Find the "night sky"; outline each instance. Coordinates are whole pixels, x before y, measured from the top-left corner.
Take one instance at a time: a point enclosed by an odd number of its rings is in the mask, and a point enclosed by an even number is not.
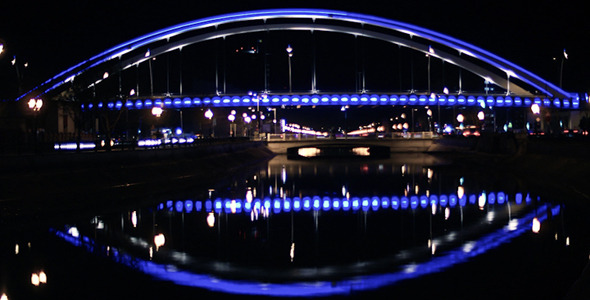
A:
[[[584,10],[584,4],[579,1],[526,1],[530,4],[520,4],[513,1],[333,1],[230,1],[223,0],[205,1],[100,1],[72,0],[39,2],[30,0],[12,1],[0,2],[0,39],[5,46],[5,52],[0,58],[0,99],[6,99],[14,88],[15,70],[10,62],[15,55],[20,63],[28,62],[28,68],[22,69],[23,85],[29,87],[34,86],[61,71],[89,57],[120,43],[144,34],[179,23],[214,15],[247,10],[287,7],[325,8],[371,14],[418,25],[461,39],[505,58],[557,84],[559,80],[559,66],[565,48],[569,57],[564,66],[563,77],[563,89],[576,92],[587,92],[590,88],[590,61],[586,44],[590,38],[590,28]]]

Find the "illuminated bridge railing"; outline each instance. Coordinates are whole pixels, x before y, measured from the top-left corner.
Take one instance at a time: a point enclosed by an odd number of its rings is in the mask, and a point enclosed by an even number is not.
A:
[[[238,213],[247,213],[264,211],[276,213],[296,211],[376,211],[382,209],[404,210],[409,209],[425,209],[433,206],[450,207],[473,205],[484,206],[488,204],[492,205],[497,204],[502,205],[508,202],[511,196],[503,192],[464,195],[460,198],[457,194],[441,195],[426,195],[369,197],[354,197],[346,198],[311,196],[307,197],[267,198],[261,199],[257,198],[250,201],[239,199],[224,199],[220,198],[202,201],[184,200],[169,200],[158,205],[158,210],[164,210],[189,213],[193,212]],[[512,201],[517,204],[532,202],[529,194],[516,193]]]
[[[274,106],[292,106],[312,106],[333,105],[337,106],[348,105],[412,105],[421,106],[432,105],[455,106],[504,107],[530,107],[533,103],[546,108],[580,109],[580,99],[553,99],[541,97],[528,97],[492,95],[438,95],[434,96],[410,94],[386,94],[382,95],[372,94],[315,94],[311,95],[270,95],[266,97],[240,96],[231,96],[197,97],[193,98],[187,97],[174,97],[150,99],[135,99],[82,104],[82,110],[105,109],[111,110],[130,109],[150,109],[154,107],[171,108],[213,107]]]

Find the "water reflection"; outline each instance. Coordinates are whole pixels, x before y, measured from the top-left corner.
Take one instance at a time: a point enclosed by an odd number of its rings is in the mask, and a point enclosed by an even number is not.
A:
[[[169,280],[181,285],[193,286],[229,293],[281,296],[314,296],[352,293],[356,291],[370,290],[445,270],[507,243],[525,233],[544,231],[542,223],[560,214],[562,205],[545,202],[528,191],[519,191],[517,186],[510,186],[510,190],[495,190],[469,177],[446,175],[431,166],[436,163],[428,158],[353,162],[290,161],[279,158],[251,174],[233,177],[229,185],[198,192],[181,199],[165,199],[147,207],[138,207],[120,214],[99,216],[86,224],[74,224],[51,231],[58,236],[75,245],[160,279]]]

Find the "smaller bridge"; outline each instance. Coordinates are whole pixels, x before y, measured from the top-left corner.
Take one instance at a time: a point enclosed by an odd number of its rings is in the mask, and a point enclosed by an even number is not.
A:
[[[469,141],[465,140],[465,145],[445,146],[438,142],[441,140],[433,137],[431,132],[425,132],[423,138],[362,138],[356,137],[338,138],[318,137],[302,138],[295,136],[283,134],[269,140],[267,144],[268,148],[275,154],[287,154],[293,157],[310,157],[327,155],[328,156],[350,155],[351,156],[367,156],[382,157],[387,156],[391,153],[416,152],[432,152],[445,151],[455,147],[468,147]]]

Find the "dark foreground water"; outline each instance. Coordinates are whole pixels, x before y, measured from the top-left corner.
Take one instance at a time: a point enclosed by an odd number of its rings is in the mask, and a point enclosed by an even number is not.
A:
[[[551,196],[560,193],[532,190],[524,178],[514,178],[507,174],[489,174],[484,170],[461,173],[429,155],[409,154],[385,159],[330,159],[290,160],[282,156],[242,174],[231,174],[215,186],[191,191],[172,191],[165,197],[137,200],[137,205],[80,220],[74,218],[18,234],[8,234],[1,240],[0,267],[0,295],[10,299],[191,299],[220,297],[239,298],[287,297],[480,299],[484,298],[559,299],[567,295],[589,260],[590,230],[587,212],[578,207],[575,200]]]

